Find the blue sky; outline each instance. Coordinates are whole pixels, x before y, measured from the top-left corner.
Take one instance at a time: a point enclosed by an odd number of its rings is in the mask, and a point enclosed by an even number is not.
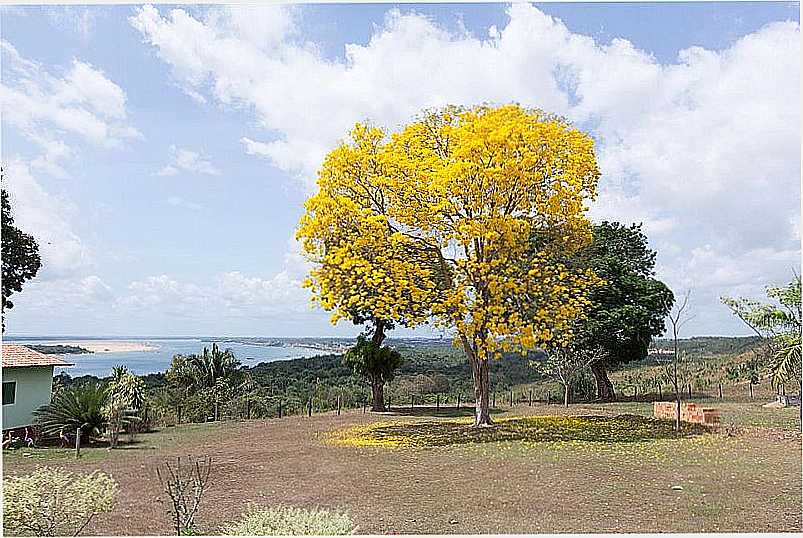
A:
[[[798,3],[733,3],[573,4],[310,5],[258,8],[164,6],[16,7],[2,10],[2,158],[19,223],[42,242],[45,268],[15,299],[8,321],[9,334],[214,334],[284,336],[349,335],[356,331],[346,323],[332,328],[325,313],[309,310],[306,293],[297,286],[307,269],[292,238],[304,199],[314,190],[314,172],[321,158],[354,121],[368,118],[393,128],[424,107],[450,102],[517,101],[561,113],[595,134],[604,178],[592,217],[644,222],[659,257],[658,274],[676,290],[692,288],[696,322],[689,334],[745,334],[717,300],[721,294],[759,295],[764,284],[784,282],[800,263],[799,36]]]

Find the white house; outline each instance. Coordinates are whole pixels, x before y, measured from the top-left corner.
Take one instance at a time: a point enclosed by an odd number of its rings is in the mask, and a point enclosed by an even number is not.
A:
[[[50,402],[54,368],[56,366],[73,366],[58,356],[40,353],[22,345],[2,344],[2,431],[13,430],[33,425],[33,411]]]

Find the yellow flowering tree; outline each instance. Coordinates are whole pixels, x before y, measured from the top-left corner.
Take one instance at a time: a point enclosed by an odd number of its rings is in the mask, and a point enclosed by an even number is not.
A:
[[[595,196],[598,171],[591,138],[563,120],[540,111],[510,105],[499,107],[447,108],[427,113],[389,138],[382,130],[358,125],[352,133],[352,142],[334,149],[327,158],[319,176],[320,192],[308,201],[299,232],[306,251],[317,264],[308,283],[321,306],[334,312],[334,320],[365,311],[412,326],[431,320],[439,326],[453,330],[472,367],[476,406],[475,425],[489,425],[490,361],[504,352],[525,352],[540,346],[566,344],[571,337],[570,325],[588,308],[587,292],[598,281],[591,271],[572,270],[555,260],[588,244],[592,235],[584,204]]]
[[[316,265],[304,285],[312,290],[314,300],[323,308],[333,312],[332,323],[345,318],[356,324],[369,324],[368,353],[372,356],[383,356],[382,344],[388,331],[396,325],[414,326],[427,322],[428,310],[421,307],[438,294],[436,283],[437,276],[410,238],[396,232],[387,222],[390,209],[382,155],[384,132],[376,128],[358,124],[351,133],[351,141],[340,145],[327,156],[319,174],[319,192],[307,201],[297,236],[307,256]],[[384,411],[384,376],[372,376],[373,410]]]

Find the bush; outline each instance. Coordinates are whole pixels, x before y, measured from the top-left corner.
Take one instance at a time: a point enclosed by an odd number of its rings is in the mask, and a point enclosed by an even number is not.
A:
[[[53,398],[51,402],[39,408],[33,413],[36,423],[45,435],[57,435],[62,432],[73,435],[80,426],[83,437],[99,435],[103,432],[107,422],[103,412],[103,408],[107,400],[105,391],[99,383],[85,383],[59,391]]]
[[[90,474],[75,474],[62,469],[40,468],[26,476],[7,478],[3,480],[3,532],[7,535],[42,536],[77,536],[87,525],[94,516],[100,513],[110,511],[113,507],[118,486],[116,482],[106,474],[96,471]]]
[[[267,509],[258,509],[252,506],[237,523],[224,527],[222,531],[224,535],[254,535],[258,536],[275,535],[340,535],[353,534],[354,526],[348,515],[324,510],[310,510],[288,507],[275,507]]]

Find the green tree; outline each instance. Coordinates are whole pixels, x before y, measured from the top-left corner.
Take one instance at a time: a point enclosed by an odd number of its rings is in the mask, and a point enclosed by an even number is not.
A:
[[[219,417],[220,404],[224,402],[235,393],[235,388],[241,375],[240,368],[241,364],[230,349],[222,350],[214,342],[210,348],[204,347],[201,354],[183,355],[175,355],[172,360],[170,369],[166,372],[166,379],[170,385],[184,389],[185,397],[196,396],[206,403],[213,407],[215,419]]]
[[[25,233],[15,226],[7,190],[2,189],[0,193],[2,198],[2,331],[5,329],[4,318],[6,310],[13,308],[13,303],[9,298],[13,293],[21,291],[24,283],[36,275],[41,266],[38,244],[32,236]],[[0,182],[5,181],[0,169]]]
[[[574,325],[573,346],[578,349],[598,350],[597,356],[590,364],[597,386],[597,397],[602,400],[615,400],[616,394],[607,374],[609,368],[646,357],[649,345],[653,337],[662,334],[665,329],[664,320],[674,302],[673,292],[663,283],[654,277],[655,252],[649,248],[648,240],[640,224],[626,226],[616,222],[604,222],[593,225],[593,241],[574,256],[569,262],[581,268],[591,269],[596,275],[605,281],[605,285],[592,288],[589,294],[591,305],[584,318]]]
[[[378,346],[373,340],[369,340],[365,335],[360,335],[355,346],[346,353],[343,360],[343,364],[351,369],[357,374],[367,379],[372,389],[372,411],[384,411],[384,385],[393,379],[396,370],[404,363],[400,353],[386,346]]]
[[[102,409],[106,419],[107,434],[112,448],[117,446],[119,435],[125,426],[140,418],[136,415],[144,408],[146,395],[145,384],[141,379],[133,374],[124,366],[114,366],[111,378],[105,389],[106,399]]]
[[[238,374],[241,364],[230,349],[222,350],[213,342],[211,349],[204,347],[201,354],[179,355],[174,355],[170,368],[166,374],[168,381],[174,384],[195,389],[212,388],[216,386],[220,380],[225,380],[233,378]]]
[[[771,375],[772,381],[775,386],[791,381],[796,381],[803,393],[803,381],[801,375],[801,277],[795,273],[793,280],[784,287],[767,287],[766,294],[772,303],[762,303],[753,299],[722,297],[723,303],[740,319],[763,340],[767,365]]]

